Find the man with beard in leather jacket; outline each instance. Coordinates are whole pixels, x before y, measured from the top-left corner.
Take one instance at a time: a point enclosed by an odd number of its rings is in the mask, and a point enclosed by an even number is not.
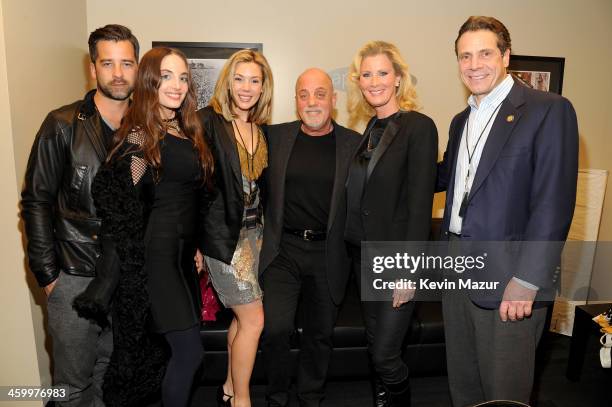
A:
[[[35,139],[28,162],[21,204],[27,239],[27,254],[30,269],[47,295],[48,327],[53,340],[53,357],[54,361],[53,384],[57,386],[68,386],[69,401],[58,403],[64,406],[103,405],[101,389],[104,374],[112,349],[112,331],[78,316],[72,307],[73,299],[86,288],[95,275],[96,262],[100,254],[98,235],[100,224],[91,195],[91,185],[98,169],[104,162],[111,147],[113,135],[128,107],[136,78],[139,49],[138,41],[127,27],[119,25],[107,25],[92,32],[89,38],[90,72],[97,85],[80,100],[50,112],[45,119]]]

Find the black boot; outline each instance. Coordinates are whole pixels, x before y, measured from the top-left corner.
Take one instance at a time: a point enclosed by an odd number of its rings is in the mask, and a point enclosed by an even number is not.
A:
[[[411,394],[410,387],[409,378],[407,378],[403,381],[398,383],[390,384],[385,385],[389,391],[390,399],[389,407],[411,407]]]
[[[383,382],[376,373],[371,376],[371,381],[373,397],[373,407],[386,407],[390,406],[389,396],[390,398],[389,391]]]

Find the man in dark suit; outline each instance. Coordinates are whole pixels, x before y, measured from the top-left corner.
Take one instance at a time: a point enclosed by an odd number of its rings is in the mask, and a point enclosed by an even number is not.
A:
[[[295,329],[295,316],[300,296],[304,308],[301,317],[303,330],[297,378],[297,389],[301,406],[319,406],[324,396],[324,386],[332,349],[332,335],[338,307],[343,298],[349,272],[349,263],[344,242],[344,227],[346,215],[345,184],[350,159],[360,140],[358,134],[335,123],[331,117],[336,100],[331,79],[323,70],[312,68],[302,73],[296,82],[296,102],[299,121],[270,126],[268,132],[269,163],[264,186],[266,193],[264,233],[259,272],[264,292],[264,309],[265,321],[262,347],[268,381],[267,398],[269,406],[283,406],[288,404],[288,390],[290,383],[290,338]]]
[[[437,190],[448,190],[442,230],[450,241],[522,241],[521,249],[506,258],[511,265],[487,268],[486,280],[499,282],[499,295],[486,297],[476,291],[448,290],[443,300],[449,383],[454,406],[459,407],[494,399],[506,399],[528,402],[533,384],[535,349],[544,329],[546,310],[543,295],[554,287],[558,249],[566,239],[572,218],[575,201],[578,157],[578,135],[576,115],[570,101],[557,95],[534,90],[515,82],[506,71],[509,63],[511,44],[509,32],[501,22],[492,17],[470,17],[460,29],[455,45],[462,80],[471,93],[467,108],[456,116],[451,123],[447,149],[439,166]]]

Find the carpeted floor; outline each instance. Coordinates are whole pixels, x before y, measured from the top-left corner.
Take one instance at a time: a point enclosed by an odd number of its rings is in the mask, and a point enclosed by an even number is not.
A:
[[[571,382],[565,376],[566,365],[569,348],[569,338],[560,335],[550,334],[539,353],[538,365],[534,392],[537,401],[532,406],[537,407],[612,407],[612,369],[602,369],[599,363],[599,347],[598,338],[592,337],[590,341],[581,380],[577,382]],[[360,381],[335,381],[328,383],[326,400],[322,403],[324,407],[372,407],[370,387],[368,380]],[[413,407],[451,407],[446,376],[436,377],[417,377],[412,379]],[[192,406],[203,407],[214,406],[216,386],[205,385],[198,388],[192,400]],[[265,385],[253,385],[252,390],[253,407],[265,407]],[[291,406],[298,406],[294,393]]]

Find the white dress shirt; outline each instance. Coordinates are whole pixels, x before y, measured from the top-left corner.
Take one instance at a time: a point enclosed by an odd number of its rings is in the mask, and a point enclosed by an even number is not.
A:
[[[463,130],[462,137],[459,147],[455,172],[453,202],[450,219],[449,231],[456,234],[461,234],[463,220],[459,213],[465,193],[470,191],[490,130],[499,111],[501,104],[506,98],[514,84],[512,77],[508,74],[505,79],[498,85],[478,103],[474,95],[470,95],[468,102],[470,109],[470,113]],[[538,287],[526,281],[513,277],[515,281],[527,288],[538,291]]]
[[[490,130],[497,115],[501,104],[509,93],[514,83],[511,76],[507,75],[505,79],[501,82],[477,104],[476,97],[472,95],[467,99],[470,107],[470,113],[463,131],[458,153],[455,173],[453,202],[450,219],[449,231],[456,234],[461,234],[462,224],[462,218],[459,213],[465,192],[470,190],[474,179],[483,150],[488,138]],[[468,148],[471,159],[471,164],[468,154]]]

